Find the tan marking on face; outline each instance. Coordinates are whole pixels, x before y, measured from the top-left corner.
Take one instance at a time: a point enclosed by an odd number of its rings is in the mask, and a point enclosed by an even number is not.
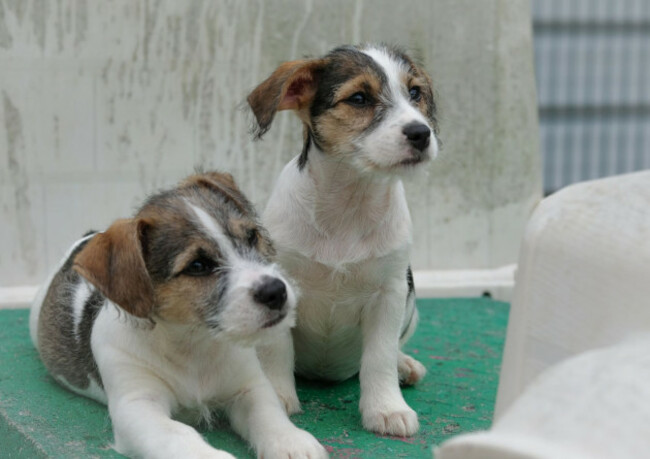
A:
[[[209,297],[216,281],[215,274],[209,276],[199,277],[181,276],[173,278],[163,284],[156,286],[155,290],[157,307],[156,308],[156,315],[166,321],[181,324],[192,324],[201,322],[203,315],[203,300]]]
[[[214,290],[220,277],[218,272],[203,276],[191,276],[182,274],[186,267],[195,260],[199,251],[203,252],[210,258],[216,261],[221,257],[217,246],[204,239],[199,238],[195,240],[189,240],[186,248],[173,260],[172,276],[164,282],[155,285],[156,305],[156,315],[169,322],[185,324],[192,324],[201,322],[205,314],[205,308],[210,298],[214,296]]]
[[[413,104],[418,107],[418,109],[424,116],[428,118],[428,111],[429,109],[427,101],[427,93],[430,93],[430,82],[423,76],[418,74],[414,75],[407,73],[403,74],[401,79],[407,90],[407,98]],[[410,96],[408,92],[412,88],[416,86],[420,88],[421,94],[420,100],[416,102],[410,100]]]
[[[407,88],[411,88],[414,84],[420,87],[422,96],[418,106],[420,110],[433,124],[433,128],[434,132],[438,133],[438,127],[435,121],[435,105],[433,97],[433,84],[431,76],[421,67],[415,63],[412,59],[407,56],[404,56],[411,67],[411,71],[405,75],[406,78],[410,78],[411,80],[407,82]]]
[[[202,233],[189,212],[183,197],[187,192],[183,190],[191,186],[202,186],[200,181],[211,179],[202,174],[183,180],[179,186],[179,194],[163,205],[151,205],[141,210],[139,215],[146,216],[151,223],[151,228],[148,237],[147,265],[150,272],[155,299],[154,320],[159,319],[173,323],[190,324],[198,324],[202,321],[204,310],[214,296],[214,290],[218,281],[218,273],[202,276],[189,276],[181,273],[195,259],[201,250],[207,257],[217,261],[220,257],[219,247],[217,243]],[[178,246],[182,247],[181,251],[172,253]]]
[[[255,232],[257,241],[251,247],[255,249],[263,255],[269,258],[275,255],[275,251],[271,242],[268,236],[262,228],[259,228],[254,220],[234,217],[228,220],[228,228],[235,238],[242,240],[247,244],[252,232]]]
[[[343,83],[334,94],[334,106],[325,112],[314,121],[314,128],[318,133],[324,148],[332,152],[349,149],[354,142],[368,127],[373,119],[375,112],[381,104],[380,96],[381,88],[381,83],[377,77],[371,73],[364,72]],[[362,92],[370,101],[369,105],[355,106],[345,101],[358,92]]]
[[[320,117],[315,125],[315,129],[320,137],[322,147],[328,152],[333,153],[342,152],[349,149],[349,147],[359,135],[368,125],[372,119],[372,113],[368,110],[359,111],[349,107],[343,107],[336,110],[330,110]]]
[[[374,75],[370,73],[363,73],[347,81],[337,89],[334,95],[334,104],[338,104],[358,92],[362,92],[376,100],[381,89],[381,84],[378,78]]]
[[[199,250],[201,250],[206,253],[216,260],[220,258],[220,254],[215,246],[199,241],[191,241],[186,249],[177,256],[173,263],[172,276],[175,276],[182,272],[196,257]]]
[[[228,224],[229,229],[233,236],[239,239],[246,239],[250,230],[256,229],[256,224],[251,220],[233,217],[229,219]]]

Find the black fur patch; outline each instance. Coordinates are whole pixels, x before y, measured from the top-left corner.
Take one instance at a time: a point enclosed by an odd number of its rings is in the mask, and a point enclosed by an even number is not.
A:
[[[406,278],[408,288],[408,292],[406,300],[405,312],[408,317],[404,322],[404,323],[400,337],[400,339],[404,337],[408,331],[416,311],[415,298],[415,289],[413,275],[412,270],[410,264],[407,269]]]
[[[410,264],[407,269],[407,279],[408,291],[409,295],[411,294],[415,294],[415,290],[414,281],[412,270]]]
[[[301,172],[306,165],[309,151],[311,147],[312,141],[312,135],[311,130],[308,130],[307,134],[306,134],[302,150],[300,156],[298,160],[298,168]]]
[[[318,86],[310,111],[312,119],[316,118],[327,110],[333,107],[333,99],[336,89],[349,80],[360,74],[370,72],[376,76],[382,85],[386,84],[387,78],[383,70],[372,58],[355,47],[349,46],[335,48],[325,57],[328,63],[321,71],[318,76]]]
[[[39,320],[38,334],[39,348],[44,364],[53,375],[64,377],[69,384],[82,390],[87,389],[90,384],[90,376],[102,387],[102,382],[90,346],[90,339],[93,323],[105,300],[103,296],[97,291],[92,292],[84,304],[81,321],[76,334],[74,328],[74,315],[73,306],[75,293],[80,283],[85,282],[72,268],[75,256],[80,252],[90,239],[88,239],[77,246],[66,261],[51,283],[43,303]]]
[[[344,46],[332,50],[325,58],[328,63],[320,71],[317,79],[318,85],[310,110],[310,115],[314,129],[310,130],[311,140],[315,146],[321,150],[318,146],[326,142],[320,138],[318,131],[318,118],[328,110],[334,107],[334,97],[337,89],[346,82],[361,74],[372,74],[384,87],[389,79],[382,68],[374,59],[353,46]],[[365,131],[371,132],[382,120],[385,110],[378,108],[369,127]],[[303,168],[308,156],[303,153],[304,159],[301,163]]]
[[[385,45],[385,49],[396,59],[404,63],[408,68],[411,75],[424,77],[424,78],[429,84],[421,88],[421,95],[427,106],[427,116],[432,125],[435,134],[439,135],[439,129],[437,119],[437,108],[435,100],[433,88],[431,86],[431,77],[422,71],[420,63],[415,61],[400,47]]]

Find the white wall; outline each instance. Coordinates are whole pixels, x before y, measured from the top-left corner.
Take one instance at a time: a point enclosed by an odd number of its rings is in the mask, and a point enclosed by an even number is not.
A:
[[[431,164],[427,180],[406,186],[415,226],[414,268],[419,269],[490,268],[514,262],[524,224],[541,191],[529,5],[526,1],[491,0],[349,1],[174,1],[0,0],[0,287],[39,283],[72,241],[90,228],[102,229],[115,218],[131,214],[147,193],[173,183],[199,166],[231,171],[252,200],[261,207],[282,165],[300,151],[300,123],[288,114],[281,114],[263,142],[252,142],[247,134],[249,121],[242,107],[246,94],[281,62],[306,55],[320,55],[337,44],[370,41],[397,42],[412,48],[434,77],[441,114],[442,157]]]

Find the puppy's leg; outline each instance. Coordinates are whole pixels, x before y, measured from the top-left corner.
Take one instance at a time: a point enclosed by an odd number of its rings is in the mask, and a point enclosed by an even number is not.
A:
[[[257,354],[265,374],[268,378],[285,408],[286,412],[290,415],[301,411],[300,404],[296,391],[294,372],[294,350],[290,330],[272,342],[256,346]]]
[[[398,359],[398,368],[399,380],[401,385],[413,385],[420,381],[426,374],[426,368],[418,361],[402,352],[400,352]],[[412,335],[414,333],[419,317],[415,304],[414,303],[407,305],[407,314],[408,312],[408,307],[413,308],[413,311],[410,322],[400,338],[399,347],[404,345]]]
[[[294,426],[288,418],[279,400],[271,386],[260,370],[259,378],[240,391],[233,401],[228,410],[233,429],[253,445],[259,458],[268,459],[285,458],[323,459],[328,457],[328,453],[320,443],[309,433]]]
[[[399,286],[395,289],[387,289],[387,293],[380,297],[376,303],[366,305],[362,318],[363,350],[360,373],[361,393],[360,408],[364,428],[380,433],[401,436],[410,436],[417,432],[419,427],[417,415],[404,401],[399,385],[398,371],[399,349],[399,337],[403,314],[402,298],[406,297],[406,289],[402,292]]]
[[[122,383],[112,380],[107,388],[110,415],[112,420],[115,439],[115,449],[126,456],[165,458],[195,458],[234,459],[230,453],[212,448],[197,431],[189,426],[171,419],[171,413],[174,397],[166,386],[158,379],[149,375],[138,374],[138,369],[130,367],[123,375],[129,375]]]

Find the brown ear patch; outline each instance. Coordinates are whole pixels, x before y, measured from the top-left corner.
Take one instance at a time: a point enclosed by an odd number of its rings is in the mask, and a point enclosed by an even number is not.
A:
[[[113,223],[106,232],[95,235],[75,258],[73,268],[81,275],[90,282],[107,298],[134,316],[144,318],[150,315],[154,307],[154,296],[153,287],[144,261],[141,238],[147,224],[144,220],[128,219],[122,219]]]
[[[180,182],[179,187],[197,186],[207,188],[220,194],[225,198],[233,203],[239,209],[242,214],[247,214],[250,210],[250,205],[237,186],[231,174],[212,171],[193,175]]]
[[[286,110],[296,110],[303,121],[307,121],[303,110],[309,107],[316,92],[317,78],[317,70],[323,67],[327,61],[323,59],[314,59],[310,60],[299,60],[283,63],[274,71],[272,75],[251,92],[247,99],[257,121],[256,137],[260,137],[268,130],[277,111]]]

